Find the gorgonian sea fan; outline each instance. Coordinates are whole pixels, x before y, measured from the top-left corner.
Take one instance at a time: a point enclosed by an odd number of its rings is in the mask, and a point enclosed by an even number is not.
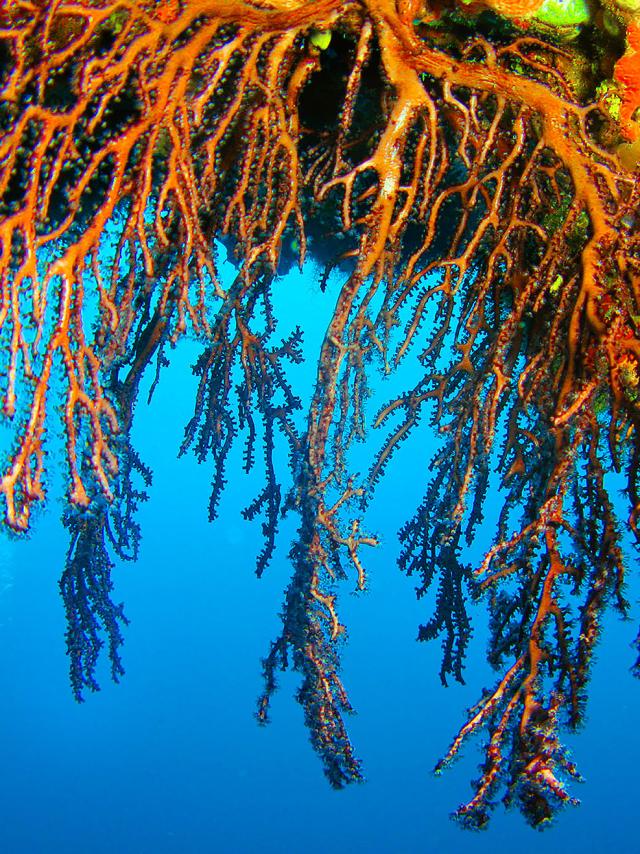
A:
[[[0,3],[0,317],[3,412],[15,438],[1,481],[7,527],[26,532],[34,505],[45,498],[46,435],[53,398],[60,395],[70,485],[64,520],[72,538],[62,582],[73,693],[97,689],[94,669],[105,633],[114,677],[121,675],[122,607],[111,602],[111,556],[136,557],[139,534],[134,511],[152,477],[131,446],[129,435],[141,375],[155,362],[154,388],[166,362],[166,349],[188,333],[201,341],[196,402],[183,444],[212,465],[211,519],[224,487],[229,449],[240,438],[247,472],[262,452],[265,484],[243,515],[263,518],[264,544],[256,569],[268,566],[283,511],[300,516],[280,635],[266,656],[258,717],[266,721],[277,672],[290,664],[302,675],[298,698],[330,782],[337,787],[361,776],[342,716],[351,708],[339,675],[337,581],[351,572],[365,586],[361,547],[377,541],[360,529],[363,506],[396,450],[427,414],[444,439],[422,505],[402,530],[401,567],[420,578],[419,596],[436,584],[435,611],[418,632],[423,640],[443,636],[442,678],[461,679],[470,626],[464,601],[469,593],[486,603],[490,619],[490,661],[502,674],[465,721],[440,767],[456,755],[467,736],[484,729],[486,754],[472,800],[457,811],[467,825],[482,826],[499,791],[537,825],[570,798],[565,781],[578,773],[559,740],[559,723],[575,726],[582,720],[590,661],[603,610],[610,603],[625,611],[623,548],[606,477],[613,469],[625,478],[632,532],[637,537],[640,283],[638,71],[639,12],[635,0],[550,0],[297,2],[293,0],[81,0],[77,2],[7,1]],[[278,341],[270,291],[277,273],[308,257],[343,277],[319,356],[317,385],[305,420],[286,367],[301,360],[302,328]],[[365,480],[349,473],[349,447],[365,435],[372,368],[390,373],[411,350],[420,359],[421,380],[383,407],[372,423],[389,431]],[[472,572],[463,549],[478,533],[487,492],[499,488],[501,510],[483,562]],[[236,259],[236,279],[226,288],[219,280],[215,246],[221,240]],[[274,452],[279,435],[290,452],[286,472]]]

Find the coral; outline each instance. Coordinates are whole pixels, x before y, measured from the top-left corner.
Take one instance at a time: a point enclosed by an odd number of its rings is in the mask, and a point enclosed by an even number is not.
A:
[[[614,69],[614,80],[620,85],[621,93],[621,99],[619,119],[622,132],[626,139],[632,142],[640,138],[640,123],[635,112],[640,110],[640,23],[632,20],[626,30],[626,49],[624,54],[617,62]]]
[[[471,634],[466,596],[484,603],[490,616],[489,660],[500,674],[458,732],[439,769],[454,757],[473,733],[485,733],[485,759],[472,799],[457,812],[465,825],[483,826],[499,793],[535,826],[547,821],[562,804],[573,802],[567,785],[578,773],[560,742],[561,726],[576,727],[583,718],[591,659],[607,605],[624,612],[625,559],[606,474],[624,473],[632,533],[639,533],[640,185],[635,138],[637,24],[634,9],[594,5],[550,19],[550,4],[423,2],[419,0],[174,0],[14,0],[0,4],[0,307],[2,407],[15,439],[0,482],[8,528],[24,532],[46,494],[47,432],[59,408],[66,442],[70,547],[63,579],[73,691],[92,689],[102,633],[107,635],[113,676],[119,677],[122,609],[111,602],[111,556],[135,557],[139,534],[134,513],[151,479],[129,441],[140,380],[152,363],[159,382],[170,347],[188,334],[200,341],[197,400],[182,445],[213,466],[209,516],[215,519],[232,444],[242,438],[247,472],[262,452],[265,485],[243,513],[249,521],[262,514],[265,542],[256,571],[267,569],[282,513],[299,515],[281,631],[266,657],[258,718],[266,722],[279,668],[294,667],[302,676],[298,700],[329,780],[336,788],[362,776],[343,718],[351,708],[340,674],[339,582],[349,575],[360,590],[367,584],[363,551],[378,541],[362,527],[363,508],[399,445],[429,420],[443,438],[422,504],[401,532],[400,567],[420,578],[419,596],[437,584],[435,611],[418,631],[424,641],[444,634],[441,678],[461,679]],[[278,272],[309,257],[324,267],[323,288],[342,277],[319,356],[316,388],[306,415],[286,371],[300,359],[304,326],[280,341],[270,293]],[[372,423],[388,432],[365,479],[350,471],[350,448],[370,432],[367,399],[376,367],[387,375],[413,354],[424,371],[418,384],[386,403]],[[469,565],[464,548],[479,538],[489,490],[500,499],[495,534],[479,567]],[[222,240],[236,261],[236,279],[226,288],[219,280],[216,247]],[[279,443],[288,449],[287,467],[275,451]]]

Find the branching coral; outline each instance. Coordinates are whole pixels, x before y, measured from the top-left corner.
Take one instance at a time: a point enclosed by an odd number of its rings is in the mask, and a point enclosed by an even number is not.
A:
[[[197,400],[183,443],[214,464],[210,516],[215,517],[230,446],[243,433],[247,471],[262,440],[266,484],[244,515],[264,514],[265,547],[257,571],[266,569],[282,509],[301,516],[280,635],[264,662],[265,686],[257,717],[266,721],[278,669],[292,663],[304,680],[298,696],[330,782],[338,787],[361,775],[342,717],[351,708],[339,675],[337,581],[350,572],[361,589],[366,584],[362,547],[377,544],[361,527],[361,509],[397,448],[429,413],[444,440],[424,502],[402,533],[401,566],[421,577],[421,593],[438,579],[436,613],[419,631],[424,640],[446,632],[441,676],[461,677],[470,632],[464,592],[485,600],[491,617],[490,661],[504,673],[468,717],[441,766],[479,729],[487,730],[486,760],[473,798],[458,814],[471,826],[483,825],[501,784],[535,825],[570,798],[564,779],[578,774],[559,743],[558,725],[582,719],[590,659],[607,603],[623,608],[624,561],[605,474],[613,468],[626,471],[633,532],[638,526],[640,251],[638,158],[633,150],[636,18],[627,9],[595,8],[559,18],[538,3],[465,3],[379,0],[222,0],[16,1],[0,5],[0,331],[4,345],[3,410],[17,437],[1,480],[7,526],[27,530],[34,504],[45,499],[45,433],[58,374],[69,470],[69,524],[73,539],[65,574],[73,688],[92,687],[99,625],[106,629],[117,676],[120,610],[110,602],[108,542],[112,516],[134,525],[136,471],[150,482],[128,439],[141,372],[155,358],[158,379],[167,347],[189,331],[202,341]],[[301,332],[278,342],[270,295],[274,276],[296,256],[301,265],[308,255],[344,276],[319,357],[318,379],[306,423],[296,417],[301,405],[286,375],[286,363],[300,361]],[[390,372],[416,347],[425,373],[418,385],[386,404],[373,423],[391,429],[365,482],[349,473],[349,447],[365,435],[371,366]],[[496,490],[495,464],[503,502],[493,543],[475,572],[462,561],[462,545],[478,534],[487,490]],[[237,262],[237,278],[227,289],[219,282],[215,240],[225,240]],[[290,487],[285,496],[274,445],[279,433],[289,450]],[[97,605],[70,579],[96,579]]]

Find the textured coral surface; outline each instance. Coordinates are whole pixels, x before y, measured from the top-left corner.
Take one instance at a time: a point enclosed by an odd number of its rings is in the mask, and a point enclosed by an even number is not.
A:
[[[560,742],[560,725],[576,727],[583,718],[591,657],[607,605],[625,612],[623,548],[607,475],[616,470],[624,480],[632,535],[637,536],[640,391],[640,236],[639,13],[634,3],[492,2],[337,0],[118,0],[4,0],[0,4],[0,396],[14,439],[2,471],[5,525],[16,533],[29,530],[33,508],[46,498],[47,431],[63,426],[68,470],[68,558],[60,584],[67,616],[71,683],[77,699],[97,687],[94,668],[106,637],[113,678],[120,677],[123,609],[110,599],[113,559],[135,556],[140,532],[134,514],[152,479],[129,440],[138,388],[145,369],[159,381],[171,347],[187,334],[199,341],[198,392],[184,441],[213,472],[209,516],[215,519],[233,443],[242,442],[247,472],[259,460],[265,484],[243,515],[262,519],[264,542],[256,572],[267,568],[283,512],[299,517],[279,635],[266,655],[258,718],[266,722],[279,668],[291,666],[300,673],[299,701],[328,778],[336,788],[362,776],[343,719],[351,707],[339,672],[339,582],[347,576],[366,586],[364,548],[378,541],[361,526],[367,501],[398,446],[414,431],[431,428],[443,437],[421,505],[401,533],[400,567],[418,579],[420,597],[433,587],[436,605],[419,630],[421,640],[443,637],[442,679],[461,679],[471,631],[465,603],[469,594],[485,604],[490,617],[489,659],[499,675],[463,724],[438,768],[448,764],[472,733],[483,732],[486,755],[471,800],[457,811],[464,823],[482,827],[497,797],[516,804],[535,826],[571,799],[566,783],[579,774]],[[339,277],[335,306],[319,355],[316,389],[306,414],[287,373],[300,360],[304,325],[281,341],[270,297],[274,278],[293,264],[307,262]],[[372,416],[366,404],[379,370],[389,375],[409,355],[419,360],[423,378]],[[481,524],[487,495],[500,506],[495,535],[478,567],[464,557]],[[387,433],[366,477],[350,470],[351,445],[381,426]],[[219,281],[216,248],[222,240],[235,260],[237,276],[229,288]]]

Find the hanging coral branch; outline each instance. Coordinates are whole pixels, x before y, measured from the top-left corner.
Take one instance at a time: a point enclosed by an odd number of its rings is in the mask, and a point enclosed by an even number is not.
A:
[[[429,3],[422,0],[165,0],[16,0],[0,3],[0,316],[3,414],[16,436],[0,482],[7,527],[28,530],[33,507],[46,496],[46,441],[55,397],[60,400],[69,476],[67,521],[72,537],[64,584],[74,692],[93,686],[100,629],[108,635],[114,676],[118,676],[121,611],[111,604],[107,540],[124,552],[140,493],[131,479],[137,470],[149,482],[128,441],[140,377],[154,359],[158,381],[168,347],[188,333],[201,341],[195,409],[182,445],[213,464],[209,516],[215,518],[233,442],[242,437],[247,472],[261,444],[265,483],[243,515],[263,519],[264,547],[256,566],[261,575],[272,556],[281,512],[300,514],[281,632],[266,658],[258,718],[266,721],[278,670],[292,664],[303,680],[299,695],[314,745],[334,786],[362,777],[342,717],[351,709],[339,673],[339,581],[348,576],[360,590],[367,583],[362,549],[378,541],[362,527],[362,509],[399,445],[420,430],[426,416],[443,437],[423,504],[402,532],[401,567],[420,578],[419,596],[437,583],[435,612],[418,631],[424,641],[443,634],[442,680],[462,677],[471,628],[465,602],[467,591],[487,604],[491,628],[489,659],[502,675],[469,715],[439,768],[453,758],[473,732],[486,732],[486,755],[473,799],[457,813],[468,825],[482,826],[500,789],[537,826],[571,798],[566,783],[578,774],[560,743],[559,726],[581,721],[591,656],[607,603],[625,611],[623,549],[606,476],[613,469],[626,473],[633,533],[640,513],[637,475],[640,374],[640,137],[637,64],[639,20],[630,3],[559,4],[540,0]],[[270,295],[277,274],[309,256],[342,279],[319,356],[317,382],[306,421],[286,367],[300,361],[304,325],[279,341]],[[390,430],[365,481],[350,473],[349,448],[368,434],[367,401],[375,368],[388,374],[415,351],[424,370],[419,383],[383,406],[373,424]],[[471,567],[463,549],[480,536],[488,492],[497,493],[503,506],[481,567]],[[236,279],[226,290],[219,281],[215,246],[222,239],[236,264]],[[278,470],[276,446],[285,440],[289,471]]]

